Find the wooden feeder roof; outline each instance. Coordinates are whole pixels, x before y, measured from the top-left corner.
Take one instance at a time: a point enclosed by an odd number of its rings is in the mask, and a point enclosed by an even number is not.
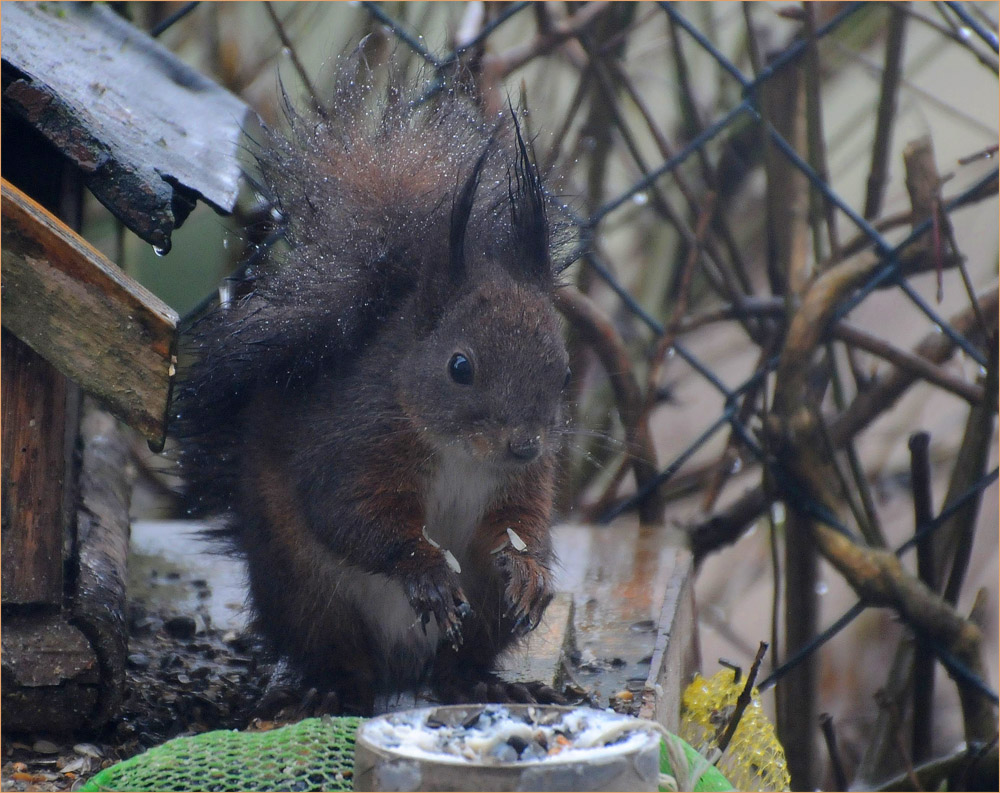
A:
[[[3,109],[23,117],[84,171],[87,185],[100,201],[140,237],[160,249],[169,249],[172,230],[181,224],[200,197],[219,212],[231,212],[236,202],[240,169],[237,157],[242,129],[251,111],[244,102],[179,60],[175,55],[100,3],[3,2]]]

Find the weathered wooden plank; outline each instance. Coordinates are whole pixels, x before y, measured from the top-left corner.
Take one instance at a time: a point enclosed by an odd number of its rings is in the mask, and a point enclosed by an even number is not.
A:
[[[97,702],[99,675],[99,663],[88,640],[79,629],[67,623],[64,614],[33,615],[5,615],[2,634],[2,718],[5,730],[20,731],[61,731],[77,729],[85,725]]]
[[[77,517],[78,574],[71,600],[74,624],[84,630],[100,661],[100,683],[96,707],[89,717],[89,726],[96,728],[114,716],[124,696],[127,647],[126,602],[126,572],[129,541],[129,506],[134,476],[130,472],[128,446],[115,420],[108,414],[88,403],[81,425],[81,436],[83,449],[80,479],[80,506]]]
[[[670,571],[664,590],[663,604],[657,624],[649,674],[642,692],[639,716],[655,720],[676,733],[679,725],[680,699],[693,674],[700,666],[693,588],[693,565],[691,553],[685,548],[671,548],[673,559],[666,564]]]
[[[5,181],[2,185],[2,324],[106,406],[112,413],[145,435],[153,445],[162,444],[175,365],[177,313],[129,277],[43,208]]]
[[[63,487],[67,475],[65,453],[65,405],[67,386],[65,377],[5,329],[2,333],[2,454],[2,600],[4,604],[31,604],[60,606],[63,596]]]
[[[564,654],[571,649],[572,636],[573,597],[567,593],[558,593],[547,608],[539,625],[525,638],[524,642],[502,659],[500,673],[503,678],[515,682],[529,682],[540,681],[558,690],[563,677]]]
[[[143,239],[162,249],[169,248],[171,231],[183,221],[199,196],[219,211],[229,212],[236,203],[240,170],[238,158],[242,129],[251,111],[241,100],[189,67],[163,46],[128,23],[105,4],[3,2],[4,108],[27,119],[84,172],[88,187],[117,216]]]
[[[691,565],[689,553],[671,540],[669,529],[641,526],[633,519],[621,518],[609,526],[560,525],[554,529],[554,545],[561,564],[558,587],[574,596],[573,634],[579,655],[575,667],[576,682],[588,691],[598,706],[612,704],[619,710],[655,717],[670,729],[676,729],[683,686],[698,667],[691,587]]]

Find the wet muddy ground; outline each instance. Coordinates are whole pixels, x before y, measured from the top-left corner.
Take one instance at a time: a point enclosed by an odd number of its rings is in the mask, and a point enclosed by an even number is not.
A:
[[[174,737],[218,729],[247,728],[253,723],[255,704],[259,702],[272,673],[272,666],[260,661],[261,651],[243,629],[241,567],[230,559],[209,554],[184,523],[135,523],[129,567],[129,649],[126,693],[120,717],[102,731],[86,737],[49,735],[4,735],[2,750],[2,790],[72,790],[101,769]]]

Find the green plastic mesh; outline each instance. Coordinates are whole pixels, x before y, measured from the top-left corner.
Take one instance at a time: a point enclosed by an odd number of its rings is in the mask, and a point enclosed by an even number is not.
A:
[[[714,766],[708,766],[703,772],[693,790],[699,793],[709,793],[731,791],[735,789],[722,773]],[[678,736],[671,736],[680,746],[686,756],[689,769],[696,769],[700,766],[701,756],[696,749]],[[672,767],[667,747],[665,741],[661,741],[660,760],[660,774],[672,777],[678,776]],[[660,791],[667,791],[674,790],[676,786],[666,786],[661,784]]]
[[[276,790],[299,791],[351,791],[355,735],[362,719],[354,717],[324,717],[308,719],[266,732],[215,731],[194,736],[177,738],[99,772],[80,789],[84,791],[257,791]],[[709,767],[695,787],[695,791],[729,791],[734,789],[717,769]],[[679,741],[690,765],[697,763],[699,757],[694,747]],[[665,746],[661,751],[661,773],[674,776]]]
[[[266,732],[215,731],[171,740],[142,754],[119,763],[100,772],[80,789],[87,791],[266,791],[270,790],[303,791],[313,790],[336,791],[351,790],[355,735],[361,719],[354,717],[325,717],[308,719]]]

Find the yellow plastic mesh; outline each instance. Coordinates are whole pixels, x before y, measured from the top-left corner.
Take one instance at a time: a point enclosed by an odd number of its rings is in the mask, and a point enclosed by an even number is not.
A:
[[[763,711],[758,690],[754,687],[751,700],[728,747],[716,765],[737,790],[752,791],[788,791],[790,786],[790,779],[783,749],[776,737],[773,726]],[[725,668],[709,678],[696,677],[683,694],[679,736],[706,755],[715,745],[716,735],[723,731],[733,711],[745,681],[736,682],[734,671]]]

